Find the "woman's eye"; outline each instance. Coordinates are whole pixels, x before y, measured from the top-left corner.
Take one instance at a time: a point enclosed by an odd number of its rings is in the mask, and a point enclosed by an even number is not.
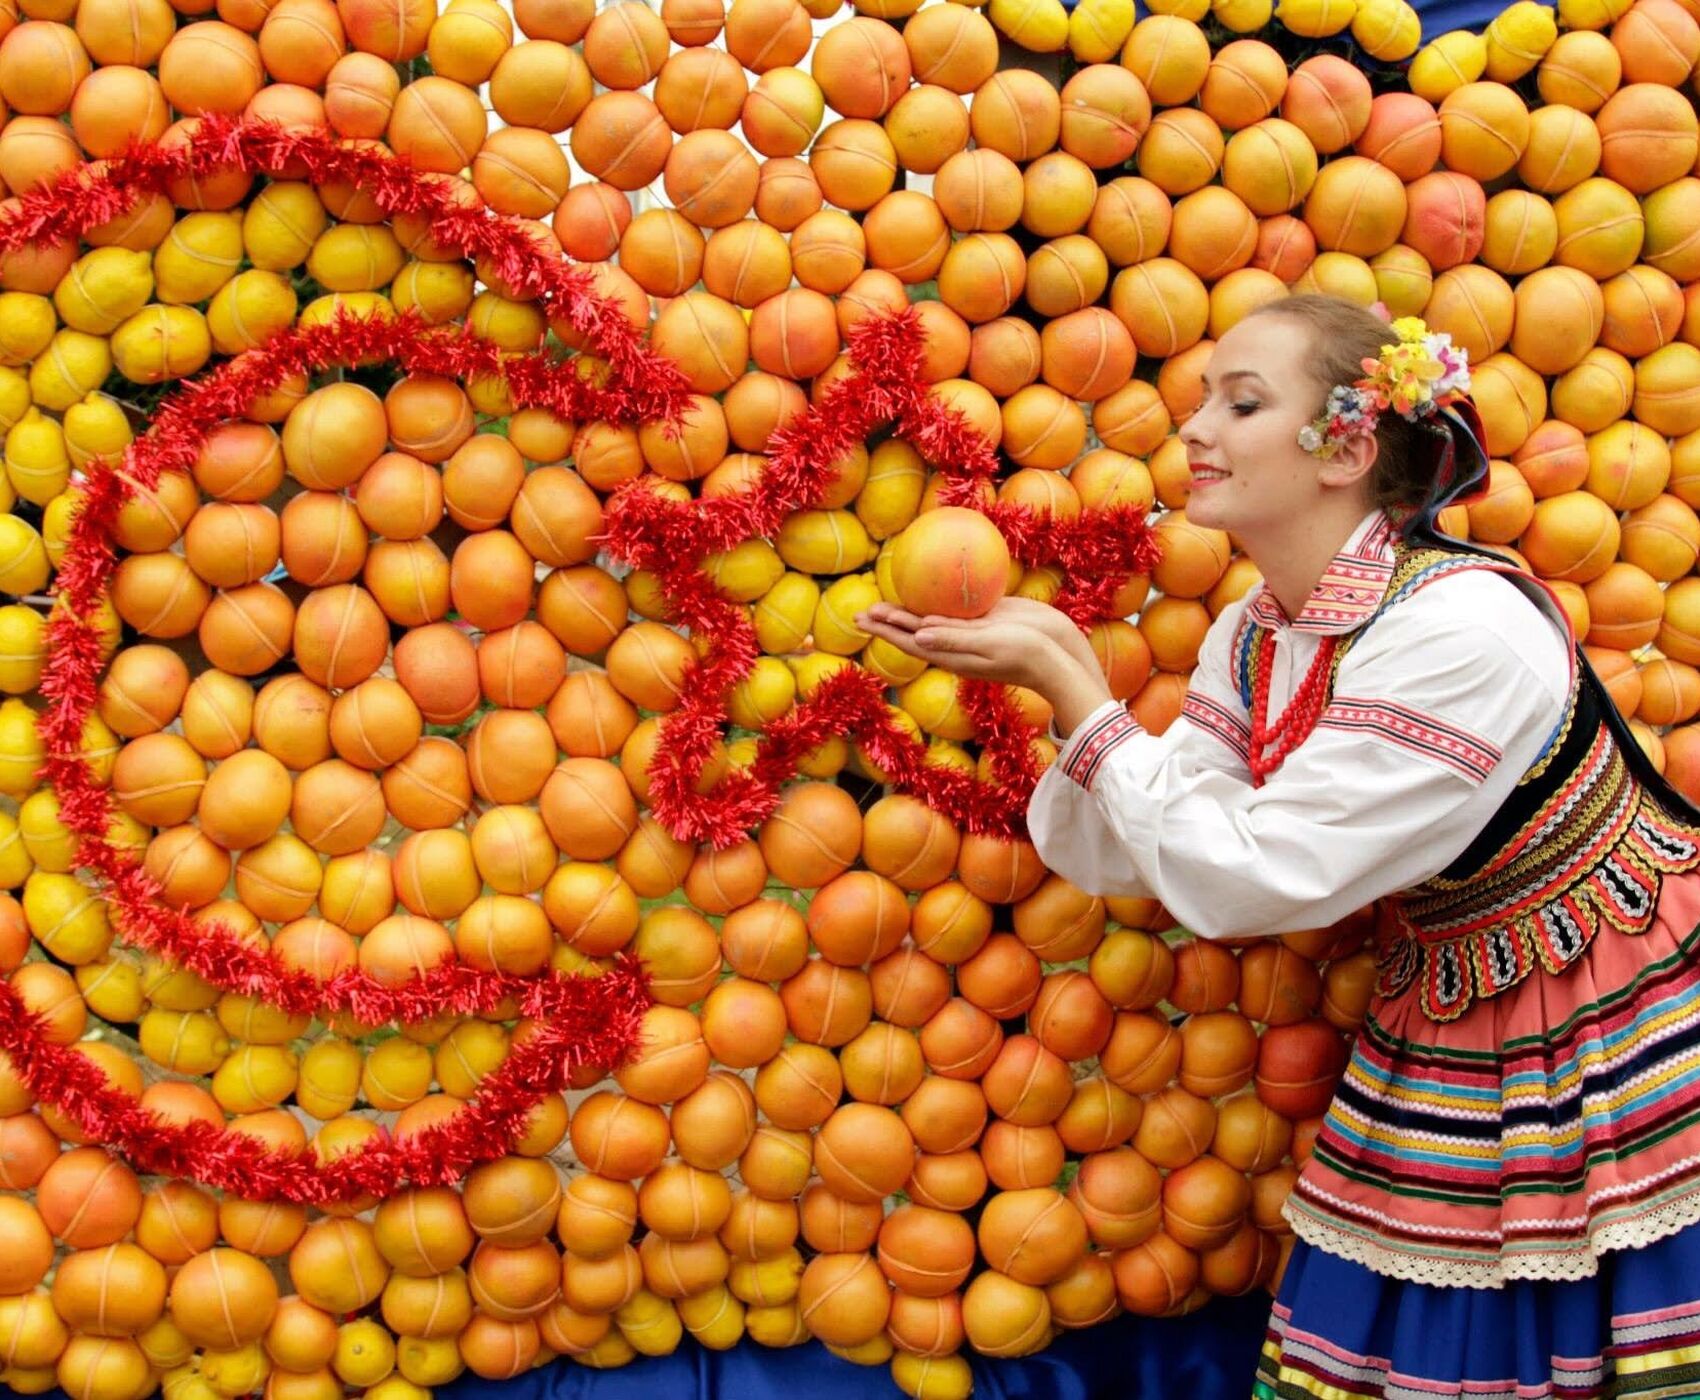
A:
[[[1244,417],[1256,412],[1261,405],[1255,401],[1240,401],[1232,404],[1232,410],[1236,415]]]

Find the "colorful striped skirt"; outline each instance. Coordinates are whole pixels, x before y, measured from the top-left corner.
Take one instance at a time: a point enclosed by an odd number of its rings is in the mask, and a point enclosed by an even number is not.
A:
[[[1700,872],[1666,876],[1651,926],[1632,936],[1602,923],[1592,942],[1563,974],[1536,973],[1447,1023],[1423,1015],[1414,988],[1374,1006],[1286,1211],[1299,1239],[1273,1315],[1258,1384],[1259,1400],[1283,1397],[1509,1400],[1700,1396]]]
[[[1691,1227],[1645,1248],[1609,1255],[1594,1278],[1568,1282],[1518,1281],[1500,1289],[1447,1288],[1399,1281],[1297,1243],[1270,1321],[1253,1394],[1255,1400],[1431,1400],[1461,1396],[1473,1400],[1675,1400],[1700,1395],[1700,1228]]]
[[[1287,1210],[1298,1237],[1325,1251],[1411,1282],[1493,1288],[1511,1281],[1592,1277],[1602,1254],[1649,1243],[1700,1221],[1700,872],[1665,877],[1656,913],[1645,931],[1631,936],[1604,923],[1574,963],[1558,975],[1539,970],[1499,995],[1478,1001],[1456,1020],[1437,1023],[1422,1012],[1416,987],[1373,1006]]]

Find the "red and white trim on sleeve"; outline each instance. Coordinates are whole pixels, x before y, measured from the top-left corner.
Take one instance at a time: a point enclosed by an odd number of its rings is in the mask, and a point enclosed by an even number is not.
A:
[[[1316,727],[1368,734],[1403,750],[1423,756],[1479,786],[1503,757],[1500,749],[1474,733],[1435,717],[1388,700],[1335,697],[1324,711]]]
[[[1249,753],[1250,733],[1249,723],[1240,713],[1214,698],[1195,691],[1189,691],[1183,702],[1181,716],[1196,727],[1214,736],[1242,761],[1246,761]]]
[[[1144,732],[1128,713],[1118,705],[1098,719],[1089,722],[1072,738],[1066,750],[1058,759],[1064,773],[1080,786],[1089,790],[1104,761],[1113,750],[1134,736]]]

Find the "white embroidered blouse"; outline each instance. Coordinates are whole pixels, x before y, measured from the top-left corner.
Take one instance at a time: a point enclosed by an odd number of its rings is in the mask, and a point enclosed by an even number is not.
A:
[[[1362,521],[1294,620],[1262,585],[1217,616],[1204,641],[1180,719],[1159,737],[1142,730],[1118,701],[1108,701],[1079,725],[1034,791],[1027,813],[1030,835],[1047,866],[1089,893],[1155,897],[1183,926],[1209,939],[1319,928],[1446,869],[1488,822],[1562,721],[1572,677],[1568,628],[1554,603],[1486,570],[1464,570],[1440,579],[1389,610],[1341,660],[1334,693],[1312,734],[1256,789],[1246,762],[1251,718],[1230,675],[1230,653],[1244,614],[1274,633],[1269,720],[1282,714],[1324,638],[1361,628],[1381,602],[1393,568],[1393,523],[1378,511]]]

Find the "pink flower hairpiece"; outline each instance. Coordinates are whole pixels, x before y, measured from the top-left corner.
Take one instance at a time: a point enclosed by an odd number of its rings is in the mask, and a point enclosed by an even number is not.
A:
[[[1299,430],[1298,441],[1306,451],[1325,459],[1333,456],[1344,441],[1357,434],[1374,432],[1381,414],[1390,409],[1411,421],[1420,420],[1470,392],[1468,356],[1445,332],[1432,332],[1419,317],[1405,317],[1391,322],[1396,341],[1382,346],[1380,356],[1361,361],[1366,376],[1349,385],[1336,385],[1329,393],[1322,414]]]

